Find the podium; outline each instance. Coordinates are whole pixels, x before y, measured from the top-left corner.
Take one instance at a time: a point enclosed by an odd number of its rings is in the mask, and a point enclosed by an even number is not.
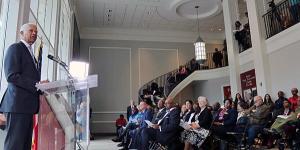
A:
[[[73,79],[57,81],[41,84],[37,84],[36,86],[39,90],[43,91],[45,96],[40,96],[40,109],[38,117],[38,150],[69,150],[80,149],[84,150],[88,149],[90,134],[89,127],[90,109],[89,88],[98,87],[98,75],[91,75],[84,79]]]

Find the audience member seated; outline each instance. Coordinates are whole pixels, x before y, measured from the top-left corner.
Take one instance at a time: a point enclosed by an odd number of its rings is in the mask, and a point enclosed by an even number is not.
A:
[[[224,149],[225,148],[225,144],[223,141],[223,140],[228,139],[227,132],[231,132],[234,131],[235,125],[236,125],[237,117],[238,114],[236,110],[232,108],[232,100],[228,99],[226,99],[224,103],[224,108],[219,110],[218,113],[214,119],[212,129],[211,128],[214,137],[216,137],[222,139],[220,143],[220,149]]]
[[[269,94],[265,94],[264,100],[263,103],[267,106],[268,106],[270,111],[273,111],[274,107],[274,102],[272,100],[270,95]]]
[[[152,120],[152,123],[157,124],[157,123],[165,114],[166,112],[165,103],[166,102],[162,99],[158,101],[158,106],[157,104],[158,111],[156,112],[155,113]]]
[[[228,132],[232,132],[235,127],[235,125],[237,120],[237,116],[238,114],[236,110],[232,108],[232,102],[230,99],[226,99],[228,100],[225,100],[224,108],[219,111],[215,119],[214,120],[213,124],[212,129],[213,134],[216,135],[222,139],[225,139],[227,131]]]
[[[166,113],[157,123],[150,126],[150,128],[144,128],[144,130],[142,130],[141,143],[138,149],[141,150],[148,150],[149,148],[149,141],[152,141],[160,143],[163,145],[167,145],[168,149],[172,150],[177,149],[176,146],[172,146],[176,144],[175,140],[177,140],[178,130],[180,119],[180,111],[179,109],[175,107],[173,99],[169,97],[165,102],[166,106]]]
[[[271,135],[274,134],[280,134],[283,130],[285,133],[286,137],[291,137],[292,133],[291,132],[295,131],[295,128],[290,126],[288,126],[282,127],[291,119],[286,119],[294,112],[293,111],[291,108],[291,104],[288,100],[284,100],[283,103],[283,108],[279,110],[278,117],[273,124],[272,123],[271,129],[274,129],[268,132],[271,132],[272,134],[268,134],[268,148],[272,148],[274,146],[273,143],[275,139],[275,137],[280,138],[277,136]],[[276,133],[274,133],[272,132],[276,131]],[[287,118],[285,119],[283,118]],[[265,130],[267,131],[269,130]]]
[[[189,122],[190,123],[191,122],[194,115],[193,102],[191,100],[187,100],[185,103],[185,104],[187,111],[181,118],[184,122]]]
[[[130,100],[130,104],[127,108],[127,120],[129,120],[129,118],[132,114],[132,110],[134,106],[135,107],[134,101],[132,100]],[[144,91],[144,90],[143,89],[143,91]]]
[[[127,125],[126,124],[125,128],[121,128],[118,130],[118,134],[119,136],[115,137],[117,138],[111,139],[115,142],[122,142],[119,145],[120,147],[125,145],[126,141],[127,143],[127,138],[129,131],[134,129],[138,127],[140,125],[140,121],[142,116],[137,107],[134,106],[132,109],[132,112],[130,117],[129,118]]]
[[[288,99],[290,102],[292,106],[292,110],[295,111],[298,106],[300,102],[299,103],[300,99],[300,96],[298,96],[298,89],[296,88],[292,88],[291,91],[292,95],[293,96]]]
[[[129,133],[131,140],[131,142],[128,148],[133,149],[134,149],[138,148],[141,142],[141,134],[144,129],[148,127],[146,121],[152,121],[154,112],[153,111],[152,105],[152,101],[148,99],[143,100],[145,101],[141,101],[140,106],[142,110],[143,116],[141,120],[141,125],[137,128],[133,130],[132,129]]]
[[[268,122],[265,127],[269,127],[271,126],[273,122],[272,123],[273,116],[272,111],[273,113],[274,106],[274,102],[272,100],[270,95],[269,94],[265,94],[263,102],[268,108],[269,110],[269,115],[267,117]]]
[[[116,121],[115,126],[116,124],[116,133],[119,138],[119,134],[118,131],[120,128],[125,127],[127,123],[126,119],[125,119],[123,114],[120,114],[120,116]]]
[[[243,99],[239,93],[237,93],[235,97],[234,105],[234,109],[237,110],[238,114],[238,116],[237,121],[241,116],[242,118],[245,114],[244,113],[245,110],[249,108],[249,106],[247,102]]]
[[[284,97],[284,92],[282,91],[278,91],[278,99],[276,100],[274,105],[273,116],[272,120],[274,121],[280,113],[281,112],[283,108],[283,104],[284,100],[286,100],[288,99]]]
[[[185,129],[181,134],[181,139],[184,143],[184,150],[189,150],[192,145],[198,147],[199,149],[207,137],[209,133],[209,129],[211,125],[212,121],[212,116],[211,112],[207,109],[208,103],[208,101],[206,97],[199,96],[198,101],[200,109],[195,115],[190,126],[185,127]]]
[[[187,112],[187,108],[185,104],[184,103],[181,107],[180,118],[181,119],[185,116]]]
[[[262,130],[268,121],[267,118],[269,114],[269,109],[263,102],[263,100],[261,96],[255,96],[254,99],[254,104],[252,107],[245,111],[245,114],[248,115],[249,121],[250,121],[249,124],[247,131],[248,135],[248,141],[247,139],[248,145],[248,146],[252,146],[254,144],[254,140],[258,133],[261,133]]]
[[[219,102],[215,102],[212,107],[212,111],[211,111],[214,119],[215,117],[216,119],[216,117],[218,114],[221,108],[221,104]]]

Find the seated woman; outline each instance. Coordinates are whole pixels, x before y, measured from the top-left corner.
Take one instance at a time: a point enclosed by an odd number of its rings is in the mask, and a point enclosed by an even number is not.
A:
[[[237,93],[235,98],[234,105],[234,109],[237,110],[238,114],[238,119],[245,116],[244,111],[249,108],[249,106],[245,100],[244,100],[240,94],[241,93]]]
[[[202,145],[209,133],[209,129],[211,125],[212,120],[212,116],[211,112],[207,109],[208,101],[206,97],[204,97],[200,96],[198,99],[200,110],[195,113],[194,119],[192,119],[192,122],[189,127],[186,127],[184,131],[181,134],[181,139],[184,143],[184,150],[189,150],[191,146],[192,145],[197,146],[199,149],[201,145]]]
[[[232,108],[232,102],[230,99],[226,99],[228,100],[225,100],[224,108],[220,111],[219,112],[215,119],[215,120],[213,123],[212,130],[213,134],[223,139],[226,137],[226,133],[234,130],[237,119],[237,115],[238,115],[236,110]]]
[[[183,117],[181,118],[183,122],[186,122],[191,123],[192,119],[194,115],[193,103],[194,102],[190,100],[186,100],[185,104],[187,111],[185,114],[186,115],[181,116]]]
[[[293,112],[291,108],[291,104],[286,98],[283,102],[283,108],[279,110],[279,114],[278,112],[279,118],[275,120],[276,121],[272,124],[271,128],[278,132],[276,132],[276,133],[284,131],[286,136],[287,137],[291,137],[294,131],[295,133],[295,128],[293,126],[283,125],[289,121],[284,119],[281,117],[285,117],[288,118]],[[273,144],[275,139],[281,137],[278,137],[274,136],[269,133],[268,136],[268,140],[267,144],[268,148],[272,148],[274,146]],[[270,131],[267,129],[264,131],[272,132],[274,131]]]

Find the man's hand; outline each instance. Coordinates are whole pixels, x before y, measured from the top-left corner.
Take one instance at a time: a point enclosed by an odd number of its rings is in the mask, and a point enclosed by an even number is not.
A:
[[[38,82],[40,83],[38,84],[49,83],[49,80],[43,80]]]
[[[200,127],[197,123],[193,122],[191,125],[192,128],[195,129],[196,129]]]
[[[0,125],[5,125],[6,123],[6,116],[5,118],[4,114],[1,113],[0,116]]]
[[[214,122],[213,124],[218,126],[223,125],[222,123],[218,122]]]
[[[153,124],[151,127],[155,129],[159,129],[159,125],[157,124]]]
[[[300,119],[300,113],[298,113],[297,116],[298,119]]]

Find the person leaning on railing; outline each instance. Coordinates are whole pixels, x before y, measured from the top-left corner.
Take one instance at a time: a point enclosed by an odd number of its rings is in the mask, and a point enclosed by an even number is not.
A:
[[[290,4],[290,12],[293,18],[294,23],[300,22],[299,21],[300,9],[300,0],[289,0]]]

